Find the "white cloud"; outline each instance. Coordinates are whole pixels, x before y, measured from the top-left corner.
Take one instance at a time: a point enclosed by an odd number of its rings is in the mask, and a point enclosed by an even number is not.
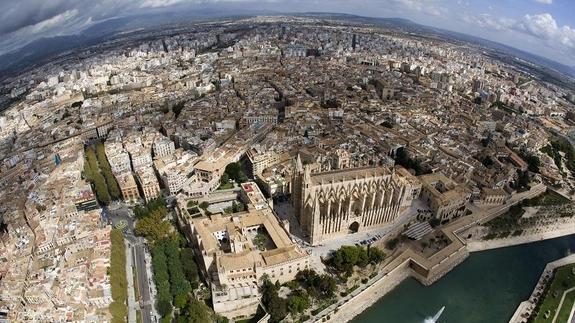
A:
[[[447,8],[439,6],[437,0],[388,0],[392,3],[413,11],[421,12],[429,14],[435,16],[440,16],[447,13]]]
[[[514,19],[502,17],[497,17],[489,14],[485,14],[472,16],[466,15],[461,19],[466,22],[494,32],[502,32],[519,33],[539,41],[541,45],[553,48],[558,52],[571,57],[575,59],[575,29],[567,25],[563,26],[559,26],[557,22],[551,14],[546,13],[531,15],[528,14],[519,19]],[[541,50],[548,50],[548,48],[541,48]]]
[[[555,20],[551,14],[547,13],[535,15],[527,15],[514,26],[515,29],[520,31],[525,32],[539,38],[546,39],[551,39],[557,35],[559,29]]]
[[[174,5],[179,4],[185,1],[186,0],[146,0],[139,6],[142,8],[155,8],[166,7]]]
[[[462,19],[469,24],[476,25],[482,28],[487,29],[491,31],[503,31],[512,29],[518,22],[514,19],[503,17],[496,16],[489,14],[481,14],[479,15],[464,15]]]
[[[543,4],[547,4],[549,5],[553,3],[553,0],[535,0],[535,2]]]
[[[78,9],[73,9],[71,10],[67,10],[55,16],[24,28],[20,30],[23,30],[28,33],[35,34],[49,30],[54,28],[59,27],[64,24],[78,15]]]
[[[555,47],[566,51],[575,57],[575,29],[567,25],[559,27],[556,21],[551,14],[547,13],[535,15],[527,15],[514,26],[514,29],[540,39],[546,40],[548,44]]]

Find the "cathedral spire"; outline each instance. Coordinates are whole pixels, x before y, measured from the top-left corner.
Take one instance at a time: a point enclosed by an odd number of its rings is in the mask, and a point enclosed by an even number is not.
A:
[[[297,173],[303,172],[303,165],[300,156],[300,155],[298,152],[296,159],[296,166],[295,164],[296,169],[295,169]]]

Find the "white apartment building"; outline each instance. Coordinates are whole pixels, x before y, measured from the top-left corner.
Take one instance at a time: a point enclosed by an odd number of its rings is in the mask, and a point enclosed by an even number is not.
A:
[[[159,137],[154,141],[153,148],[155,158],[161,158],[173,154],[175,150],[175,147],[174,142],[165,137]]]
[[[133,169],[135,170],[139,168],[144,167],[151,166],[152,162],[151,152],[143,148],[140,148],[140,149],[133,151],[130,152],[130,154],[132,162]]]
[[[130,159],[128,152],[122,151],[122,152],[112,156],[108,156],[108,160],[112,171],[115,174],[119,174],[132,171],[131,170],[131,166]]]
[[[152,167],[141,167],[136,170],[136,176],[142,190],[144,194],[144,198],[147,202],[161,195],[159,184]]]

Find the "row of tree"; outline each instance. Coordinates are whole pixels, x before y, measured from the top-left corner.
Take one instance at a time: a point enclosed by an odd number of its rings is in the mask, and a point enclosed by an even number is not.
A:
[[[126,253],[123,235],[121,231],[115,229],[111,231],[111,247],[110,266],[108,270],[108,274],[110,277],[111,290],[113,302],[110,304],[109,309],[112,316],[112,322],[116,322],[120,323],[125,322],[128,312],[127,305],[127,287],[128,287],[126,275]]]
[[[157,300],[156,307],[162,318],[162,322],[177,322],[186,323],[213,322],[218,318],[205,303],[195,298],[192,292],[199,287],[198,269],[192,249],[185,247],[185,241],[173,228],[172,223],[163,219],[169,214],[164,198],[159,198],[150,201],[145,206],[136,206],[134,210],[135,216],[138,220],[135,229],[136,234],[146,237],[151,246],[152,264],[157,292]]]
[[[208,322],[212,321],[213,312],[202,302],[194,298],[192,291],[198,288],[199,280],[197,266],[194,260],[193,251],[188,248],[180,248],[180,240],[178,236],[163,239],[157,243],[152,248],[152,263],[154,271],[154,278],[157,288],[157,309],[164,321],[169,322],[174,315],[177,322]],[[173,315],[173,307],[177,308],[177,313]]]
[[[115,200],[121,198],[121,192],[113,174],[105,154],[103,143],[97,143],[99,144],[88,146],[85,150],[85,159],[83,173],[85,178],[93,184],[96,192],[96,195],[99,201],[104,204],[108,204],[111,200]]]
[[[112,172],[111,167],[107,159],[105,152],[104,144],[100,142],[95,145],[96,151],[96,155],[100,171],[104,177],[111,198],[114,200],[120,199],[122,197],[120,188]]]
[[[91,182],[94,187],[97,198],[101,203],[106,204],[110,202],[111,198],[106,185],[105,178],[100,174],[94,149],[91,147],[87,147],[85,151],[85,155],[84,168],[83,172],[84,178]]]

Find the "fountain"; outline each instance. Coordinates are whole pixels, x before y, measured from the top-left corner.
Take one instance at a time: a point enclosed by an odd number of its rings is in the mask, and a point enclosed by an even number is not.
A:
[[[436,323],[442,314],[445,309],[445,306],[443,306],[433,317],[429,317],[424,320],[424,323]]]

